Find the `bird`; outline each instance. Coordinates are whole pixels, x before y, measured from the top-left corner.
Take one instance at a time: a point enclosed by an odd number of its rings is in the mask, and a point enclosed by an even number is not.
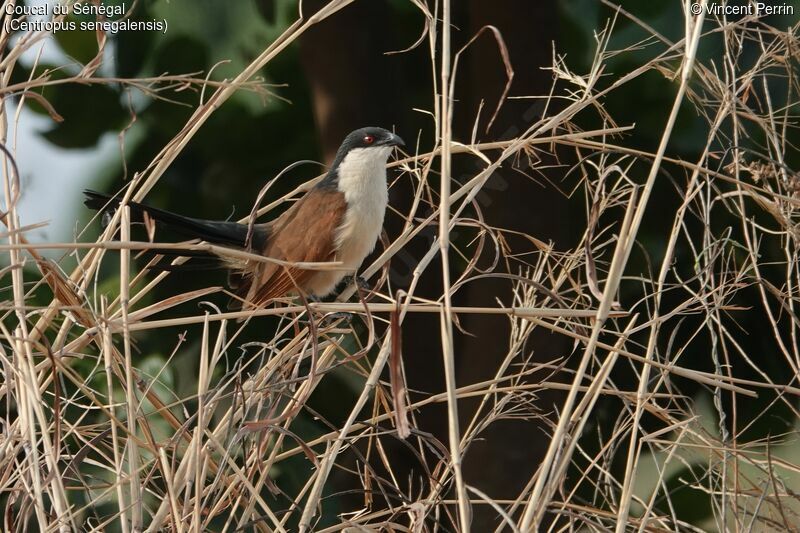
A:
[[[301,295],[317,301],[331,294],[344,278],[355,275],[363,260],[372,252],[381,233],[388,200],[386,164],[395,147],[403,147],[406,143],[397,135],[380,127],[364,127],[349,133],[340,146],[330,169],[325,176],[280,216],[269,222],[254,225],[189,217],[136,202],[127,202],[133,221],[142,221],[147,218],[184,236],[229,248],[249,251],[285,263],[232,259],[205,253],[229,271],[229,284],[234,295],[233,306],[242,309],[263,307],[275,299],[289,295]],[[91,190],[85,190],[85,205],[94,210],[106,212],[119,207],[120,199]],[[305,269],[287,263],[299,263],[341,262],[336,269]],[[172,250],[172,255],[196,256],[201,254]]]

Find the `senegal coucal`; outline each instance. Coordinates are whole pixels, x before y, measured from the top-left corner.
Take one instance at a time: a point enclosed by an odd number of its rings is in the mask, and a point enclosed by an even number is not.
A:
[[[345,276],[353,275],[367,255],[373,250],[382,228],[388,197],[386,164],[393,147],[405,145],[400,137],[382,128],[368,127],[353,131],[345,138],[327,175],[284,213],[273,221],[253,226],[250,242],[251,252],[289,263],[320,262],[341,262],[341,267],[334,270],[312,270],[272,262],[242,261],[224,258],[221,263],[231,271],[232,287],[244,308],[262,306],[274,298],[300,292],[308,296],[320,298],[330,294]],[[242,250],[247,247],[248,225],[230,221],[216,221],[187,217],[139,203],[128,202],[134,220],[142,221],[146,212],[149,218],[187,237]],[[115,209],[120,200],[101,193],[87,190],[85,204],[95,210]]]

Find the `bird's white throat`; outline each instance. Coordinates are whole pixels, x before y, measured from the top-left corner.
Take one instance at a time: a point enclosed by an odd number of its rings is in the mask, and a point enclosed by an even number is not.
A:
[[[391,146],[379,146],[366,148],[355,148],[349,151],[340,164],[338,170],[338,188],[345,196],[350,204],[357,199],[375,199],[374,196],[362,196],[379,194],[381,196],[386,196],[387,185],[386,180],[386,163],[392,150]]]
[[[373,249],[381,231],[388,199],[388,193],[386,173],[386,163],[392,150],[391,146],[378,146],[372,147],[351,149],[338,167],[338,189],[344,194],[348,207],[344,222],[338,231],[336,241],[339,259],[348,271],[354,271]]]

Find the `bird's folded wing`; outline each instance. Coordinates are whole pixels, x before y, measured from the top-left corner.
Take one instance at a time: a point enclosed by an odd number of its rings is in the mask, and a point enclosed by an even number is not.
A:
[[[343,221],[346,212],[347,204],[343,194],[337,190],[312,189],[289,210],[271,224],[271,237],[264,251],[264,256],[290,262],[325,262],[334,261],[336,253],[335,247],[336,233]],[[244,296],[249,305],[262,306],[272,299],[280,297],[292,292],[304,292],[304,287],[311,277],[321,271],[271,263],[260,263],[253,273],[248,283],[239,289],[239,295]]]

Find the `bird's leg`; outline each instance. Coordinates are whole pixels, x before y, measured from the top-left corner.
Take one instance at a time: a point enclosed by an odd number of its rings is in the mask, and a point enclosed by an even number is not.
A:
[[[355,285],[359,288],[366,291],[370,290],[371,288],[367,280],[363,277],[356,274],[354,274],[347,277],[347,283],[349,284],[351,283]]]
[[[345,326],[350,326],[355,314],[346,312],[334,312],[327,315],[323,318],[323,324],[327,325],[339,319],[343,320]],[[372,289],[366,279],[359,275],[355,274],[347,277],[347,284],[353,283],[361,290],[368,291]]]

